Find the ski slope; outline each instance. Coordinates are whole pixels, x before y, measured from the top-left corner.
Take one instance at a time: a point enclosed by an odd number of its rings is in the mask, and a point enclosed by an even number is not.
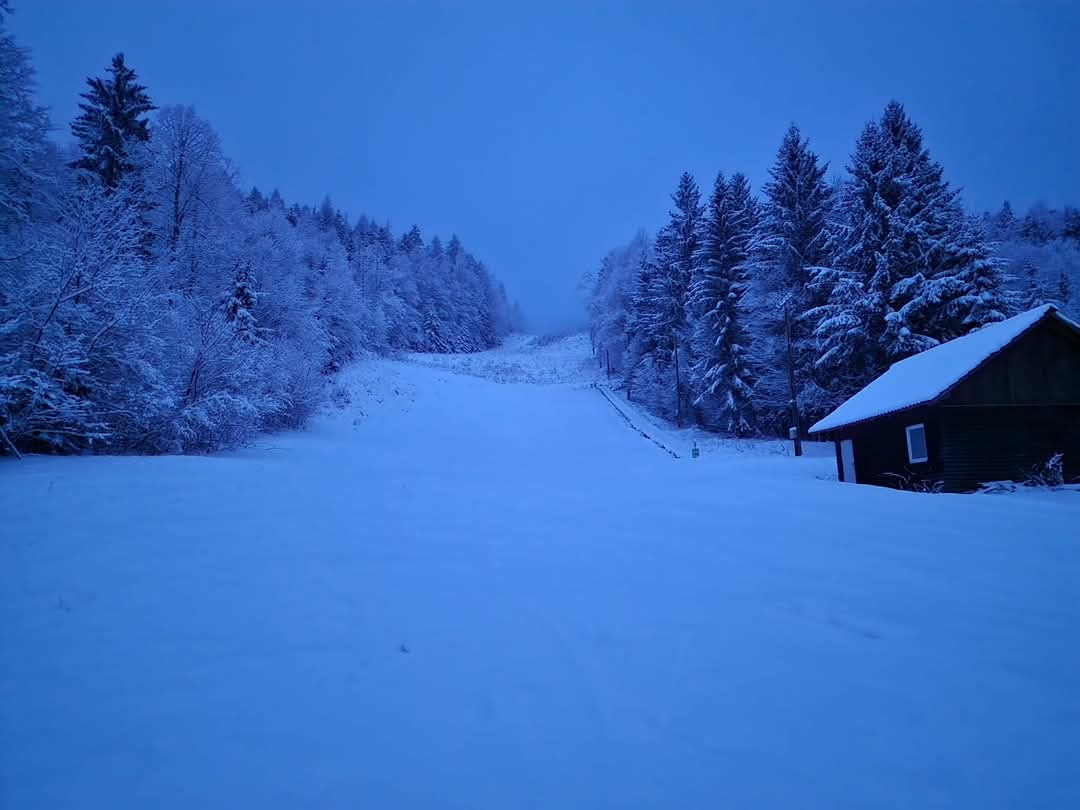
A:
[[[1043,497],[920,495],[836,483],[831,454],[792,459],[775,443],[710,443],[700,459],[675,459],[633,431],[591,384],[584,343],[524,344],[467,360],[370,361],[343,375],[332,408],[306,432],[270,437],[241,452],[203,458],[37,458],[0,464],[0,807],[9,808],[838,808],[1080,808],[1080,497],[1071,492]]]

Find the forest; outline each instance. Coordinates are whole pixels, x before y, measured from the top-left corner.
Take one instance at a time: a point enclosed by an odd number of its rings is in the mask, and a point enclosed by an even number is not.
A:
[[[652,237],[643,231],[610,252],[584,282],[593,348],[609,377],[632,398],[667,418],[737,435],[785,435],[791,426],[807,427],[901,359],[1043,303],[1053,303],[1066,314],[1080,318],[1080,210],[1067,206],[1062,212],[1038,203],[1020,217],[1006,201],[996,213],[971,214],[930,153],[919,127],[895,100],[858,135],[843,175],[834,178],[795,124],[785,133],[759,197],[743,173],[718,174],[706,200],[692,175],[683,173],[672,196],[671,220]]]
[[[235,444],[262,430],[300,426],[322,400],[326,377],[362,354],[407,351],[469,352],[493,346],[523,319],[503,287],[457,237],[424,239],[417,225],[400,235],[363,215],[351,220],[327,198],[315,207],[286,202],[277,191],[243,190],[212,125],[189,106],[157,105],[120,53],[102,75],[88,79],[68,147],[54,141],[48,111],[34,103],[34,71],[29,53],[0,27],[0,452],[200,452]],[[0,26],[5,24],[6,3],[0,3]]]

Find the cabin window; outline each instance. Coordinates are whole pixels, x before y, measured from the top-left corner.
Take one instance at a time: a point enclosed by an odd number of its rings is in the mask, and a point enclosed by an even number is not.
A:
[[[925,426],[922,423],[906,427],[907,446],[909,459],[910,463],[918,463],[928,461],[928,453]]]

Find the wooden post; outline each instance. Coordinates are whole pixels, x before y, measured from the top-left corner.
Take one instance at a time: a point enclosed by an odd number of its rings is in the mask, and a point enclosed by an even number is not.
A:
[[[797,401],[797,394],[793,347],[791,328],[790,308],[785,304],[785,328],[787,347],[787,359],[790,395],[791,418],[795,433],[793,439],[795,457],[802,456],[802,445],[800,425],[800,416]]]
[[[605,350],[607,366],[607,375],[610,379],[611,375],[610,349]]]
[[[682,423],[682,410],[681,387],[679,367],[678,344],[677,337],[674,342],[675,385],[676,399],[676,424],[681,427]]]

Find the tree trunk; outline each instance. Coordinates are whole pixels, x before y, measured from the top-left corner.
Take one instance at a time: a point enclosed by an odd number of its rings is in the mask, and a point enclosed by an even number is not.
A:
[[[790,309],[785,305],[785,331],[787,346],[787,360],[790,395],[791,421],[795,432],[793,439],[795,457],[802,456],[802,447],[800,417],[797,401],[797,393],[793,346],[791,328]]]
[[[676,407],[676,424],[681,427],[682,423],[682,408],[681,385],[679,363],[678,340],[674,340],[674,357],[675,379]]]

